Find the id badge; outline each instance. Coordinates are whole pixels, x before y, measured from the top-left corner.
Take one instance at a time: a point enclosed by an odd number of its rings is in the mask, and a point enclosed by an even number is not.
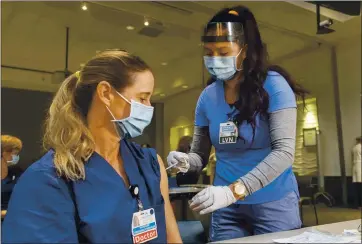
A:
[[[223,123],[220,124],[219,139],[219,144],[233,144],[237,142],[238,134],[238,129],[234,122],[230,121],[229,122]]]
[[[133,214],[132,225],[132,230],[133,242],[136,243],[144,243],[157,238],[158,237],[156,219],[155,212],[153,208],[137,212]]]

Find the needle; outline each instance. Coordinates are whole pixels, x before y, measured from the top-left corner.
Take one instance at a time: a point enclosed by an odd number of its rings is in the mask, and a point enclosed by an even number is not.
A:
[[[178,164],[178,162],[166,168],[166,171],[172,168]]]
[[[174,164],[169,166],[169,167],[166,168],[166,171],[172,168],[181,162],[178,162]],[[182,162],[183,160],[185,164],[186,162],[184,161],[187,161],[183,158],[182,157]]]

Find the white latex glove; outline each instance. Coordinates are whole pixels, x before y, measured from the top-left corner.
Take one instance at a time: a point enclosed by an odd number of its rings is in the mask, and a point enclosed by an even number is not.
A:
[[[228,206],[236,202],[237,200],[231,190],[228,186],[212,186],[203,190],[196,195],[192,199],[189,203],[192,210],[195,211],[200,212],[200,215],[210,213],[214,211]]]
[[[180,172],[185,173],[189,170],[190,166],[189,161],[189,156],[185,153],[175,151],[171,151],[173,152],[170,152],[167,158],[167,162],[169,167],[174,165],[174,168],[177,168]]]

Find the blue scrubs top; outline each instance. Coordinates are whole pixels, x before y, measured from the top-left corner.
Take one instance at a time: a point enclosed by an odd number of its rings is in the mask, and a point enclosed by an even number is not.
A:
[[[131,194],[122,179],[107,161],[95,152],[85,164],[86,179],[70,183],[58,177],[55,170],[53,160],[53,151],[49,151],[45,156],[28,168],[20,178],[14,189],[2,230],[2,242],[7,243],[21,242],[32,243],[77,243],[84,238],[86,242],[95,243],[132,243],[131,226],[133,215],[138,209],[137,201]],[[120,146],[125,169],[131,185],[138,185],[140,191],[139,195],[145,210],[151,208],[155,209],[158,238],[149,243],[167,243],[164,202],[160,189],[160,183],[161,175],[156,153],[153,149],[142,148],[136,144],[122,140]]]
[[[8,203],[12,193],[14,187],[16,183],[16,182],[12,177],[14,176],[7,176],[7,177],[1,180],[1,210],[6,210],[8,207]]]
[[[223,81],[217,81],[204,89],[198,100],[195,113],[195,126],[209,126],[209,130],[212,143],[216,151],[216,159],[217,159],[214,185],[218,186],[227,185],[232,183],[249,172],[261,162],[271,151],[271,145],[268,119],[257,114],[254,143],[252,141],[253,132],[251,125],[244,121],[239,127],[239,133],[245,140],[239,139],[233,144],[219,144],[219,136],[220,124],[228,121],[228,114],[235,116],[238,112],[235,108],[226,103],[224,92],[224,85]],[[256,204],[279,200],[288,194],[289,192],[294,191],[299,194],[296,180],[291,167],[283,172],[283,173],[267,186],[247,197],[242,201],[236,202],[239,204]],[[268,113],[287,108],[296,108],[296,98],[291,88],[285,79],[278,72],[269,72],[264,84],[264,88],[269,96],[269,104]]]

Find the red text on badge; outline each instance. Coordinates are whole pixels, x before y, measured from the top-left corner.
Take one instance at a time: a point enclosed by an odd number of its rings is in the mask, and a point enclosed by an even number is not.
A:
[[[157,229],[153,229],[142,233],[136,234],[138,235],[133,236],[133,239],[134,243],[143,243],[149,241],[158,237]]]

